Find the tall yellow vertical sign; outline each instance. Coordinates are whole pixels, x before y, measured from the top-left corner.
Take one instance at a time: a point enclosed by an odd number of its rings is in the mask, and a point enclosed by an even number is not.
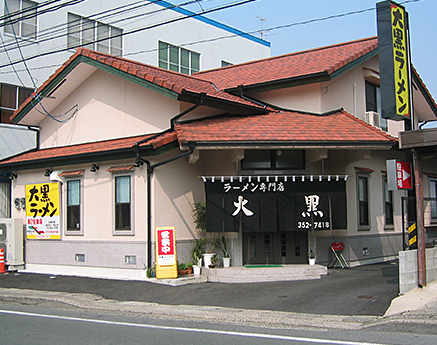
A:
[[[168,279],[177,278],[178,275],[177,270],[176,240],[175,231],[175,227],[157,227],[155,233],[156,261],[156,278],[161,279]]]
[[[50,183],[32,184],[26,185],[26,227],[27,239],[39,239],[44,240],[61,239],[60,214],[60,190],[58,182],[52,182]]]
[[[403,7],[392,4],[391,7],[391,19],[393,36],[392,34],[393,45],[394,74],[396,97],[396,108],[398,116],[409,117],[410,115],[410,105],[409,82],[409,71],[410,69],[409,64],[408,49],[406,25],[407,25],[405,11]]]

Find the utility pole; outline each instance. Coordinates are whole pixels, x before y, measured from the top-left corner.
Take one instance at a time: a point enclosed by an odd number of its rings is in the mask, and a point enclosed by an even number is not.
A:
[[[417,251],[418,273],[418,286],[422,287],[426,286],[426,258],[425,237],[424,222],[423,195],[423,191],[421,159],[420,154],[417,149],[412,149],[413,155],[414,172],[415,180],[416,203],[417,223]]]

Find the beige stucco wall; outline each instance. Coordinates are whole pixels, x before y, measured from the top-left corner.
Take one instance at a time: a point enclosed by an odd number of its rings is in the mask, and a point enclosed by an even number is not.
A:
[[[96,141],[158,132],[168,128],[170,118],[179,113],[179,103],[161,94],[107,73],[97,70],[89,78],[55,109],[50,113],[54,115],[63,113],[74,105],[78,105],[79,111],[72,119],[64,123],[59,123],[47,117],[38,125],[44,128],[41,132],[41,147],[47,147],[69,145],[92,141]]]
[[[308,112],[319,113],[322,111],[321,99],[320,84],[310,84],[295,87],[291,89],[282,89],[258,93],[253,95],[254,98],[279,107],[292,110]]]

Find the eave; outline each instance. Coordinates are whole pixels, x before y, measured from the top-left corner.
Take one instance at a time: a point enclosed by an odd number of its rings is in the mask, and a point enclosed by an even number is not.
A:
[[[264,148],[285,149],[340,149],[359,150],[363,149],[370,150],[388,150],[394,148],[396,144],[395,142],[379,141],[365,141],[361,142],[353,141],[331,141],[329,142],[313,141],[253,141],[249,142],[245,141],[215,141],[211,142],[203,141],[197,141],[195,142],[185,142],[181,143],[181,147],[193,146],[197,149],[213,149],[217,150],[228,149],[260,149]]]
[[[310,84],[318,83],[332,80],[346,73],[366,61],[378,55],[378,48],[377,48],[331,72],[326,70],[311,74],[298,76],[290,78],[272,80],[267,82],[242,86],[246,93],[254,93],[263,92],[293,87]],[[237,95],[241,87],[241,86],[224,89],[226,91]]]
[[[137,157],[133,147],[120,149],[85,153],[81,153],[65,156],[51,157],[39,159],[34,159],[25,161],[6,163],[0,164],[0,172],[19,171],[45,168],[52,167],[58,167],[76,165],[108,161],[113,161],[130,159],[134,162]],[[175,141],[155,149],[150,145],[146,145],[140,146],[140,152],[141,156],[156,156],[179,147],[177,142]]]

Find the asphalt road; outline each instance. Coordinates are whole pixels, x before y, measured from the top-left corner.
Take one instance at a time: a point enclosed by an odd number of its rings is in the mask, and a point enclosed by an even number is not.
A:
[[[347,269],[329,269],[329,275],[319,280],[284,282],[231,284],[217,283],[206,283],[185,285],[176,287],[139,281],[127,281],[66,276],[56,276],[22,273],[18,275],[10,274],[0,276],[0,288],[12,288],[49,291],[96,294],[108,299],[123,301],[138,301],[172,305],[215,306],[248,309],[266,310],[331,315],[362,315],[379,316],[383,315],[389,306],[392,299],[398,295],[398,265],[397,261],[363,266]]]
[[[266,325],[243,325],[239,323],[227,323],[200,321],[195,321],[188,319],[164,319],[152,317],[147,315],[104,312],[96,312],[85,310],[48,308],[36,306],[0,303],[0,322],[2,326],[0,344],[30,344],[34,345],[69,344],[164,344],[233,344],[237,345],[250,344],[314,344],[365,345],[391,344],[402,345],[412,344],[419,345],[436,344],[437,336],[419,332],[406,332],[402,334],[385,329],[383,324],[379,330],[366,328],[350,330],[342,329],[316,329],[312,327],[293,326],[281,327],[266,327]]]

